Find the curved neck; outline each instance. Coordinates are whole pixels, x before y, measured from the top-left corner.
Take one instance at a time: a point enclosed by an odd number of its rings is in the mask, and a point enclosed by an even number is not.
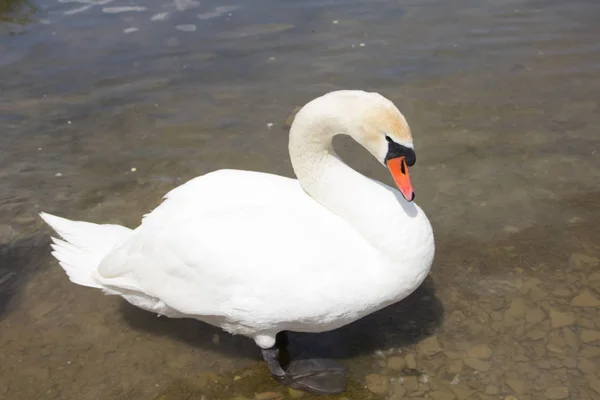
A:
[[[418,210],[414,203],[407,202],[402,196],[381,183],[366,177],[348,166],[336,154],[332,145],[332,138],[338,134],[350,134],[351,125],[346,116],[337,115],[329,110],[322,112],[314,107],[297,115],[290,131],[289,153],[294,171],[303,189],[318,202],[342,218],[365,238],[371,245],[390,258],[396,260],[403,257],[402,250],[407,248],[398,244],[417,239],[411,233],[411,224],[417,223]]]

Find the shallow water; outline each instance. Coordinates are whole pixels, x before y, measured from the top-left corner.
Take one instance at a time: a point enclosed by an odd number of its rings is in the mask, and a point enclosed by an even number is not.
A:
[[[0,2],[0,350],[0,397],[4,399],[181,399],[254,398],[257,393],[275,392],[286,398],[296,396],[266,377],[257,347],[246,338],[232,337],[197,321],[158,318],[93,290],[72,285],[49,254],[48,230],[35,215],[41,210],[77,219],[136,225],[142,215],[156,206],[165,192],[192,177],[220,168],[252,169],[293,176],[288,158],[286,120],[294,108],[331,89],[356,88],[378,91],[393,100],[406,116],[415,134],[418,162],[411,172],[418,203],[428,214],[436,235],[436,258],[429,280],[408,299],[333,333],[292,336],[295,353],[309,349],[339,358],[349,369],[350,392],[336,398],[497,399],[600,399],[600,218],[599,159],[600,28],[596,24],[600,3],[589,0],[567,2],[530,0],[493,1],[270,1],[242,2],[52,0],[32,2]],[[391,178],[368,154],[347,139],[335,143],[344,159],[363,173],[391,184]]]

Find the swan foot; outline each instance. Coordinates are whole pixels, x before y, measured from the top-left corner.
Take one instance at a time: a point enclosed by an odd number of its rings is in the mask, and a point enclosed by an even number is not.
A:
[[[300,390],[317,394],[337,394],[345,391],[346,387],[346,369],[339,363],[332,360],[324,359],[302,359],[291,361],[285,370],[282,366],[280,359],[289,356],[286,351],[287,339],[284,334],[277,338],[277,342],[274,347],[267,349],[262,349],[263,358],[267,364],[274,379],[284,385]]]
[[[346,387],[346,369],[340,364],[332,360],[326,359],[305,359],[292,361],[286,371],[285,375],[281,381],[283,384],[296,389],[317,394],[337,394],[345,391]]]

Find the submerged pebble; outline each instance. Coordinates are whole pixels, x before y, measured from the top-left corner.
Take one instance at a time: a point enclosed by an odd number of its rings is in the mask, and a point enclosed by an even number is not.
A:
[[[387,368],[396,371],[401,371],[406,365],[404,358],[400,356],[393,356],[387,359]]]
[[[582,343],[591,343],[595,342],[600,341],[600,331],[591,330],[587,329],[583,329],[580,334],[580,339]]]
[[[417,345],[417,350],[420,355],[425,356],[431,356],[439,353],[442,349],[436,336],[432,336],[425,339]]]
[[[257,394],[254,396],[255,400],[277,400],[282,398],[283,396],[281,393],[277,392],[262,392],[264,393]]]
[[[304,397],[306,394],[307,393],[293,388],[288,388],[288,395],[293,399],[298,399]]]
[[[575,297],[571,301],[571,306],[576,307],[600,307],[600,300],[588,289],[584,289]]]
[[[567,399],[569,396],[569,388],[566,386],[552,386],[547,388],[544,392],[544,396],[549,400],[558,400]]]
[[[456,398],[455,394],[453,392],[446,390],[436,390],[428,393],[429,397],[433,400],[455,400]]]
[[[598,395],[600,396],[600,378],[599,378],[595,376],[590,376],[588,379],[588,387],[594,392]]]
[[[480,371],[483,372],[488,371],[491,367],[491,362],[475,358],[468,358],[464,361],[465,365],[466,365],[476,371]]]
[[[387,376],[376,374],[368,374],[365,378],[365,382],[368,389],[375,394],[379,395],[383,395],[387,393],[389,386],[389,379]]]
[[[409,353],[404,356],[406,367],[410,369],[416,369],[417,367],[416,359],[414,355],[415,354]]]
[[[581,270],[589,266],[595,266],[599,264],[599,257],[592,256],[582,253],[573,253],[570,257],[568,262],[569,266],[577,270]]]
[[[549,313],[552,327],[553,328],[560,328],[560,327],[573,325],[575,322],[575,317],[573,313],[567,312],[562,312],[551,308]]]
[[[515,394],[519,395],[524,393],[525,389],[525,383],[523,380],[513,379],[509,379],[505,381],[508,387],[510,387],[512,391],[513,390]]]
[[[492,357],[493,352],[490,346],[485,344],[481,344],[483,345],[477,345],[468,350],[468,357],[486,360]]]

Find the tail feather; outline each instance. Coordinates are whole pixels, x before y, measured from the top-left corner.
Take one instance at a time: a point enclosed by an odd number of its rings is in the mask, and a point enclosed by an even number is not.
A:
[[[69,277],[72,282],[84,286],[99,288],[104,288],[92,278],[92,274],[98,267],[103,258],[117,246],[125,241],[131,234],[131,230],[123,226],[110,224],[97,224],[80,221],[74,221],[41,212],[40,217],[61,236],[64,240],[53,238],[52,253]]]

